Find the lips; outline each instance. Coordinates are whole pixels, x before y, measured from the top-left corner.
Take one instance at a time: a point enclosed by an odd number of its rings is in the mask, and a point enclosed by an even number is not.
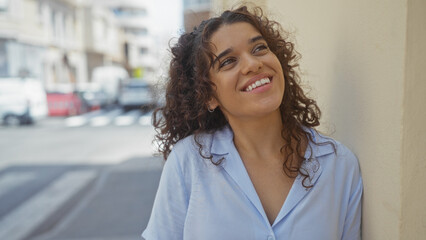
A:
[[[265,74],[259,74],[259,75],[252,77],[241,89],[241,91],[246,92],[250,92],[254,90],[255,89],[268,84],[271,83],[272,79],[272,77]]]
[[[270,79],[266,77],[264,78],[263,78],[254,82],[244,89],[244,91],[249,92],[253,90],[266,84],[269,84],[270,83]]]

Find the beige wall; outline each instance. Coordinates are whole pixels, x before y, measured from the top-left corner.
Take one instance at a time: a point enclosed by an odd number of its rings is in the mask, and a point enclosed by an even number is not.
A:
[[[302,1],[280,0],[265,0],[267,14],[282,23],[284,28],[290,30],[297,43],[297,48],[302,55],[301,64],[302,80],[312,87],[311,96],[317,99],[323,113],[323,125],[321,129],[347,145],[359,158],[364,181],[363,232],[363,239],[382,239],[386,240],[399,239],[423,239],[426,234],[426,187],[426,134],[423,126],[426,121],[426,80],[420,71],[426,68],[426,1],[422,0],[381,1],[364,0],[350,1],[328,0],[306,0]],[[227,6],[226,2],[236,1],[217,0],[218,6]]]
[[[403,138],[401,164],[402,178],[402,188],[401,227],[400,239],[424,239],[426,235],[426,193],[425,189],[426,185],[426,132],[425,128],[426,118],[426,76],[424,72],[426,68],[426,1],[422,0],[408,0],[407,38],[404,91],[403,110]]]
[[[324,113],[325,131],[329,133],[335,132],[332,136],[341,141],[354,151],[360,161],[362,173],[365,184],[363,214],[363,239],[398,239],[401,209],[401,142],[402,136],[403,98],[406,20],[405,21],[406,5],[401,1],[388,2],[385,8],[382,2],[366,0],[352,1],[290,1],[270,0],[271,5],[284,5],[276,15],[289,29],[294,29],[298,47],[302,55],[303,78],[314,88],[313,95],[318,101]]]
[[[267,6],[267,1],[269,0],[260,0],[249,2],[249,1],[229,0],[212,0],[212,13],[214,14],[218,14],[224,9],[234,9],[241,5],[243,3],[245,3],[249,5],[254,6],[253,2],[257,3],[256,4],[256,6],[261,6],[259,7],[266,8]]]

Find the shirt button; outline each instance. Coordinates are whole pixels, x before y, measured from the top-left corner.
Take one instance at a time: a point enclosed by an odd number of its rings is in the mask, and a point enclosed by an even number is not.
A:
[[[274,240],[274,237],[272,235],[268,235],[267,240]]]

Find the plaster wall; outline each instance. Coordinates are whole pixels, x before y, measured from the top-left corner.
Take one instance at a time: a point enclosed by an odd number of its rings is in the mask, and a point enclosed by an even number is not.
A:
[[[302,80],[312,87],[311,96],[317,99],[323,113],[323,125],[321,130],[339,140],[352,149],[359,159],[364,182],[363,221],[363,239],[399,239],[401,210],[401,168],[402,138],[403,98],[406,34],[406,17],[407,7],[405,1],[371,1],[367,0],[351,1],[326,0],[322,1],[309,0],[305,1],[269,0],[268,5],[272,15],[283,24],[285,28],[292,31],[297,43],[297,48],[302,55],[301,64]]]
[[[424,189],[426,185],[426,131],[424,125],[426,121],[426,113],[425,109],[426,97],[426,78],[424,72],[426,68],[426,1],[420,0],[408,0],[407,34],[406,65],[405,77],[403,107],[404,112],[403,117],[403,138],[401,164],[402,175],[401,212],[401,228],[400,239],[423,239],[426,235],[426,193]]]
[[[268,0],[263,0],[251,1],[229,0],[212,0],[212,4],[211,2],[212,8],[212,14],[217,15],[221,13],[223,9],[234,9],[243,4],[246,4],[250,6],[254,6],[253,2],[257,6],[259,6],[266,9]]]

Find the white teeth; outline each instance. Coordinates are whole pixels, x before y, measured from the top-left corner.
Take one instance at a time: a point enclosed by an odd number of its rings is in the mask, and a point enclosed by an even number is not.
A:
[[[258,87],[264,85],[268,83],[270,83],[270,82],[269,78],[264,78],[259,80],[258,80],[245,89],[245,91],[249,92]]]

